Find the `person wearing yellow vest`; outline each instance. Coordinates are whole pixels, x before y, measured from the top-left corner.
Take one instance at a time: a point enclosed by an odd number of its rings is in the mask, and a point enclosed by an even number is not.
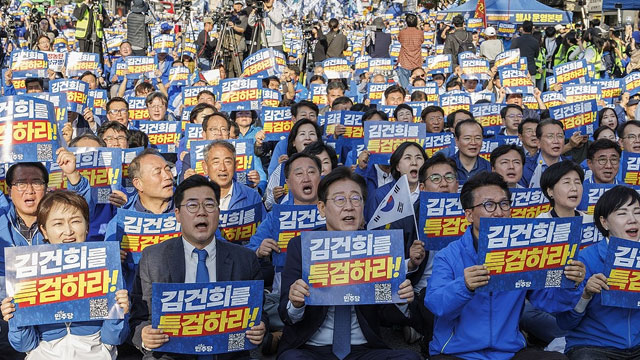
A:
[[[568,62],[577,60],[581,52],[576,35],[575,31],[571,31],[566,35],[564,40],[554,57],[553,66],[561,65]]]
[[[587,64],[593,64],[595,71],[594,79],[600,79],[601,73],[604,69],[602,62],[604,40],[601,35],[601,32],[596,28],[590,28],[585,35],[585,40],[587,41],[587,45],[584,52],[584,58],[587,62]]]
[[[102,40],[104,35],[103,28],[111,26],[111,20],[101,2],[94,0],[84,0],[81,4],[77,5],[73,12],[73,16],[77,19],[75,36],[79,43],[79,51],[84,52],[98,53],[102,62]]]

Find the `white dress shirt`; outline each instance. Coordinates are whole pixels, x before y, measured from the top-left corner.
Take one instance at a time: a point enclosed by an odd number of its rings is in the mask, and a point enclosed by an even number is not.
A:
[[[196,248],[182,237],[184,249],[185,265],[185,283],[196,283],[196,276],[198,261],[198,255],[192,251]],[[216,240],[214,240],[203,249],[207,251],[208,255],[206,260],[206,264],[209,275],[209,282],[216,282]]]

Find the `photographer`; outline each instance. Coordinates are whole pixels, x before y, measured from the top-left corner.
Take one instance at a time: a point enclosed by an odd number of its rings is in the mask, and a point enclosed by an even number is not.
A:
[[[149,6],[142,0],[134,0],[132,4],[131,10],[127,18],[127,39],[130,43],[133,51],[134,56],[147,56],[147,48],[149,45],[149,33],[148,24],[153,23],[153,19],[151,16],[147,15],[149,11]]]
[[[86,52],[99,53],[101,63],[103,58],[102,53],[102,40],[104,36],[103,29],[111,26],[111,20],[106,10],[103,6],[101,0],[84,0],[81,4],[77,5],[73,12],[73,16],[77,19],[75,36],[79,43],[79,52]]]
[[[262,18],[264,33],[260,34],[261,46],[254,47],[255,51],[268,47],[284,52],[282,46],[283,42],[282,29],[282,22],[284,18],[282,4],[273,0],[268,0],[263,2],[263,9],[260,8],[261,1],[256,2],[256,6],[251,13],[248,20],[249,26],[254,27]],[[253,31],[258,31],[255,27]]]
[[[210,17],[204,18],[204,28],[199,34],[196,41],[196,45],[198,50],[197,57],[198,66],[200,70],[205,71],[210,70],[212,66],[211,62],[213,57],[214,52],[216,48],[217,43],[217,39],[212,39],[209,33],[213,30],[213,20]]]
[[[24,38],[30,41],[29,45],[31,49],[37,50],[38,40],[42,34],[48,37],[50,43],[53,43],[54,39],[58,36],[59,32],[52,18],[49,16],[46,18],[42,18],[42,16],[37,10],[30,16],[25,16],[26,28],[27,30],[25,31]],[[37,23],[37,27],[33,27],[36,32],[35,34],[31,34],[30,31],[32,29],[32,25],[31,21],[35,21]]]
[[[234,37],[238,52],[237,56],[240,63],[242,63],[246,49],[246,42],[244,33],[246,32],[248,24],[248,15],[245,9],[246,5],[244,0],[235,0],[233,6],[233,11],[229,17],[228,25],[233,31]],[[230,66],[227,70],[227,77],[238,77],[242,74],[242,69],[236,69],[235,66]],[[229,42],[223,41],[223,46],[228,50],[233,50],[229,48]]]

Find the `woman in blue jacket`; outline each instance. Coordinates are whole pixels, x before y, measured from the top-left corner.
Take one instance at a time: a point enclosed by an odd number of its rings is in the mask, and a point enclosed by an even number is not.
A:
[[[115,295],[119,308],[115,310],[124,313],[124,319],[98,321],[72,322],[19,327],[9,320],[14,317],[15,307],[12,296],[2,300],[1,310],[4,320],[9,322],[9,341],[13,348],[20,352],[28,352],[26,360],[59,360],[64,359],[87,360],[115,360],[117,356],[116,345],[122,344],[128,335],[129,331],[128,322],[129,302],[127,290],[118,290]],[[64,190],[59,190],[45,194],[38,207],[37,221],[46,242],[53,244],[84,242],[88,232],[89,208],[84,198],[76,193]]]
[[[557,322],[561,328],[569,330],[566,340],[566,353],[570,360],[595,359],[640,359],[640,311],[602,305],[601,292],[608,290],[607,277],[603,274],[609,236],[635,241],[640,241],[640,195],[630,187],[618,185],[603,194],[596,204],[594,212],[595,225],[606,239],[586,248],[580,252],[579,259],[586,265],[586,276],[581,298],[574,309],[557,314]]]

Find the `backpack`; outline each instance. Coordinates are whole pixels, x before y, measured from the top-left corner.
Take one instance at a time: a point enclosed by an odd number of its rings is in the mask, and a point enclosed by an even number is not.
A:
[[[469,51],[475,54],[476,52],[476,48],[472,41],[472,38],[468,32],[465,34],[467,35],[465,39],[461,42],[459,44],[458,50],[458,54],[468,51]],[[457,37],[455,38],[459,41]]]

